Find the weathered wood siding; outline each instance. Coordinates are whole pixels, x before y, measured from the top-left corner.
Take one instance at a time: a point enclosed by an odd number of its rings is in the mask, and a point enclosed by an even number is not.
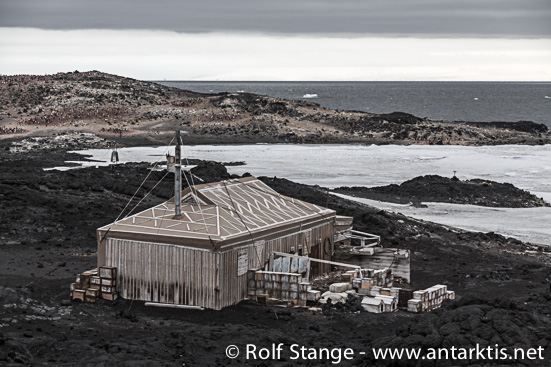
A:
[[[105,239],[105,265],[117,267],[118,271],[117,287],[122,298],[155,302],[199,306],[214,309],[218,309],[238,303],[247,297],[247,273],[239,275],[239,255],[246,253],[246,270],[264,268],[272,251],[290,252],[293,247],[296,253],[302,247],[302,255],[313,254],[311,249],[320,248],[327,239],[332,243],[333,235],[333,223],[326,223],[282,237],[268,240],[259,239],[254,242],[222,252],[181,246],[112,238]],[[324,259],[331,258],[321,250],[316,257]]]
[[[265,265],[269,260],[270,254],[275,251],[289,253],[293,247],[296,253],[301,245],[303,255],[310,254],[313,247],[318,246],[328,238],[332,247],[333,231],[333,227],[332,223],[324,223],[324,224],[302,231],[293,234],[267,241],[259,240],[254,243],[237,248],[221,253],[220,271],[221,277],[220,284],[220,288],[222,295],[222,307],[235,304],[247,298],[247,274],[238,275],[238,252],[245,250],[248,252],[248,269],[263,269]],[[330,254],[325,256],[322,252],[322,256],[316,256],[317,258],[330,259]]]
[[[109,238],[106,242],[106,266],[116,266],[118,270],[117,288],[123,298],[155,302],[199,306],[216,309],[220,308],[219,283],[219,273],[220,253],[213,252],[206,250],[189,248],[180,246],[116,239]]]

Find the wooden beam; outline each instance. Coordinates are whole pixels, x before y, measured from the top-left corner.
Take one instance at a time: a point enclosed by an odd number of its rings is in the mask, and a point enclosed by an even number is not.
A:
[[[361,266],[342,263],[327,260],[323,260],[315,258],[311,258],[306,256],[302,256],[298,255],[290,254],[279,252],[274,251],[273,254],[276,255],[290,257],[297,257],[302,258],[300,257],[307,259],[311,261],[322,263],[339,266],[361,269]]]
[[[145,306],[163,307],[172,308],[188,309],[195,310],[204,310],[204,308],[200,306],[183,305],[175,304],[162,303],[154,302],[145,302]]]

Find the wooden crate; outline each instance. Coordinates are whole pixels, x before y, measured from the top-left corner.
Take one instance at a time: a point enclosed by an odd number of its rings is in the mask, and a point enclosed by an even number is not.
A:
[[[73,282],[75,283],[71,283],[70,288],[71,291],[83,289],[82,284],[83,283],[77,282]]]
[[[116,286],[116,280],[114,279],[108,279],[102,278],[101,281],[101,285],[103,286],[107,286],[112,287]]]
[[[380,295],[390,296],[391,295],[390,293],[390,289],[388,288],[382,288],[380,292]]]
[[[101,285],[101,278],[99,276],[95,276],[95,275],[90,277],[90,284],[97,285]]]
[[[81,274],[80,275],[80,282],[82,285],[82,289],[85,289],[90,285],[91,275]]]
[[[111,294],[116,292],[116,287],[105,286],[101,286],[101,290],[102,294],[104,293]]]
[[[99,274],[100,278],[109,279],[116,279],[117,275],[117,268],[115,267],[108,267],[104,266],[99,268]]]
[[[353,275],[348,273],[345,273],[341,275],[341,280],[344,282],[351,282],[353,278]]]
[[[86,296],[95,297],[99,297],[100,293],[100,289],[98,288],[88,288],[87,290],[86,288],[85,294]]]
[[[373,279],[369,278],[365,278],[361,280],[361,288],[364,289],[368,289],[374,286],[374,282]]]
[[[92,269],[88,271],[83,272],[82,274],[92,276],[97,276],[98,274],[98,270],[99,269],[96,268]]]
[[[85,292],[84,290],[76,289],[75,290],[71,292],[73,300],[78,299],[82,301],[86,300],[85,299]]]
[[[85,295],[84,301],[88,303],[96,303],[99,297],[95,296],[93,296]]]
[[[407,311],[417,313],[422,311],[422,301],[417,299],[410,299],[409,301],[408,299],[407,310]]]
[[[104,299],[112,301],[116,300],[118,297],[118,292],[113,292],[115,293],[102,293],[101,296]]]

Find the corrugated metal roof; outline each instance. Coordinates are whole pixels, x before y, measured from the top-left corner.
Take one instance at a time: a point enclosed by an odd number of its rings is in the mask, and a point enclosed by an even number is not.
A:
[[[174,198],[166,202],[103,227],[99,230],[110,230],[110,232],[121,232],[165,236],[172,236],[219,241],[237,237],[264,230],[315,217],[331,217],[336,213],[329,209],[281,195],[259,180],[253,177],[193,186],[185,190],[182,195],[181,218],[175,219]]]

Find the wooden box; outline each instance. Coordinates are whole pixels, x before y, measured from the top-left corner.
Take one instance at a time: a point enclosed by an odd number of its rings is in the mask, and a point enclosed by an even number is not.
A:
[[[116,287],[105,286],[101,286],[101,291],[102,293],[106,293],[111,294],[116,292]]]
[[[76,289],[73,291],[72,292],[72,299],[78,299],[84,301],[85,297],[85,292],[84,290]]]
[[[374,286],[374,282],[373,279],[369,278],[365,278],[361,280],[361,288],[366,289],[368,289]]]
[[[90,303],[96,303],[99,297],[93,296],[85,295],[84,301]]]
[[[116,284],[116,280],[114,279],[108,279],[102,278],[101,281],[101,285],[104,286],[114,287]]]
[[[99,297],[100,293],[100,289],[98,288],[88,288],[87,290],[86,288],[85,294],[86,296],[95,297]]]
[[[118,292],[113,292],[115,293],[102,293],[101,296],[104,299],[112,301],[116,300],[118,297]]]
[[[101,285],[101,278],[99,276],[95,276],[95,275],[90,277],[90,284],[97,285]]]
[[[92,276],[97,276],[98,274],[98,270],[99,269],[96,268],[92,269],[88,271],[83,272],[82,274]]]
[[[108,267],[104,266],[99,268],[99,274],[100,278],[111,279],[116,279],[117,275],[117,271],[116,267]]]
[[[382,288],[380,292],[380,295],[390,296],[390,289],[388,288]]]
[[[80,274],[80,283],[82,283],[83,287],[84,288],[88,287],[89,283],[90,285],[90,280],[91,276],[89,275],[84,274]]]
[[[422,311],[422,301],[417,299],[410,299],[409,301],[408,299],[407,310],[408,312],[412,312],[417,313]]]

